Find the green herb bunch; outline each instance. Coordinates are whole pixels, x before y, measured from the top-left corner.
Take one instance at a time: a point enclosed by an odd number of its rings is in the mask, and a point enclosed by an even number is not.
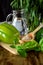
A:
[[[28,10],[29,3],[28,5],[29,1],[30,0],[12,0],[11,4],[10,4],[12,7],[12,9],[16,9],[17,10],[21,9],[25,9],[27,12]]]
[[[43,38],[41,38],[39,42],[39,43],[34,40],[29,41],[24,43],[21,45],[16,45],[14,46],[13,44],[12,48],[16,48],[17,52],[23,57],[27,57],[29,55],[27,53],[30,51],[41,52],[39,51],[43,52]]]
[[[43,12],[43,0],[30,0],[29,3],[28,11],[29,13],[28,18],[28,22],[30,31],[32,31],[41,23],[39,22],[43,22],[43,14],[42,16]]]

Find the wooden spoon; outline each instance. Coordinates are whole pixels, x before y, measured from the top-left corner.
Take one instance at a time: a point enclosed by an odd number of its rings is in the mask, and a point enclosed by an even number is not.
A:
[[[22,43],[25,42],[29,41],[30,40],[35,38],[35,33],[40,30],[43,26],[43,23],[39,23],[41,24],[32,32],[31,32],[23,37],[21,41]]]

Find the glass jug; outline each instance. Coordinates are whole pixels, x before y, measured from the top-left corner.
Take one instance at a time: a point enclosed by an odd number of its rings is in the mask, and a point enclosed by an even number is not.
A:
[[[21,10],[16,10],[18,11],[14,10],[13,11],[13,15],[12,13],[7,16],[6,21],[9,22],[7,20],[9,19],[11,15],[13,16],[12,21],[11,25],[12,24],[14,27],[15,25],[15,28],[19,31],[21,35],[24,35],[28,33],[27,22],[26,18],[25,17],[25,13],[23,9]]]

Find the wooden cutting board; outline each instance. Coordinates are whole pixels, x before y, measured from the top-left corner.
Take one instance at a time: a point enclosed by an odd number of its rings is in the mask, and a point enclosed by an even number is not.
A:
[[[10,45],[12,44],[7,44],[0,42],[0,46],[1,46],[5,49],[13,54],[18,55],[19,55],[16,49],[15,48],[11,48]]]

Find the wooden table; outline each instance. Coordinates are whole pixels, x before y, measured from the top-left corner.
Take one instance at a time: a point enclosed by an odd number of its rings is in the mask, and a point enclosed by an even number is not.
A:
[[[0,50],[0,59],[1,59],[0,62],[1,63],[1,60],[2,60],[3,63],[5,64],[0,64],[0,65],[43,65],[43,53],[42,52],[33,52],[33,51],[29,51],[28,56],[27,58],[23,58],[23,57],[19,56],[19,54],[17,53],[17,50],[10,47],[10,44],[8,45],[4,43],[0,43],[0,46],[2,46]],[[3,57],[3,60],[1,59],[1,57]],[[3,54],[2,54],[3,51]],[[2,55],[1,54],[2,54]]]

